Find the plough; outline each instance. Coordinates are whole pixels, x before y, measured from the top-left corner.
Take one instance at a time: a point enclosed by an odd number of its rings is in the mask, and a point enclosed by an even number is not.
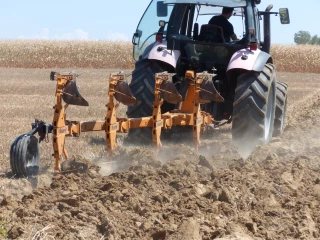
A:
[[[48,138],[48,134],[52,133],[53,155],[55,162],[55,166],[54,170],[57,172],[64,170],[62,162],[68,161],[69,157],[65,144],[66,136],[80,136],[82,132],[100,131],[104,131],[106,136],[106,145],[110,158],[116,147],[116,137],[117,133],[128,133],[131,129],[140,128],[151,128],[152,140],[156,153],[161,146],[161,130],[170,129],[174,126],[188,126],[192,127],[193,133],[193,140],[195,148],[198,149],[201,132],[205,130],[207,125],[211,125],[214,121],[213,117],[208,113],[201,110],[201,104],[213,101],[223,102],[224,100],[216,90],[212,82],[212,78],[216,75],[205,72],[195,74],[191,69],[185,73],[184,81],[188,83],[188,89],[183,96],[178,92],[172,81],[173,74],[165,72],[155,74],[155,81],[153,109],[152,116],[139,118],[117,118],[117,108],[120,103],[129,106],[139,104],[131,91],[127,82],[128,75],[122,72],[111,74],[109,80],[109,91],[108,89],[109,102],[106,106],[106,116],[104,121],[80,121],[68,120],[66,116],[66,111],[69,105],[88,106],[88,102],[83,98],[78,89],[76,79],[81,74],[77,73],[63,73],[51,72],[50,79],[56,82],[56,103],[53,107],[54,111],[52,124],[48,124],[43,121],[36,120],[32,125],[32,129],[29,133],[20,135],[13,141],[10,151],[10,163],[13,174],[20,176],[30,176],[38,173],[40,162],[40,157],[39,142]],[[161,107],[164,101],[174,104],[178,107],[175,110],[161,114]],[[38,138],[34,135],[38,132]]]

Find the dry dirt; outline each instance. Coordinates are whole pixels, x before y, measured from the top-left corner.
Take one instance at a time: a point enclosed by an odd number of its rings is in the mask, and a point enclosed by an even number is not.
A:
[[[68,139],[68,149],[74,159],[89,163],[89,170],[84,174],[77,172],[52,176],[51,144],[42,144],[41,149],[43,157],[41,164],[42,170],[38,179],[15,179],[10,175],[8,150],[15,135],[28,131],[33,118],[37,116],[50,122],[52,117],[54,83],[48,80],[49,71],[36,69],[9,69],[1,68],[0,73],[1,126],[0,131],[0,238],[19,239],[182,239],[315,239],[320,239],[320,138],[320,76],[315,74],[278,73],[278,79],[289,83],[289,102],[287,124],[284,135],[272,139],[270,144],[257,148],[246,160],[240,157],[230,142],[231,138],[230,126],[216,131],[203,137],[200,152],[195,152],[188,137],[178,143],[176,136],[173,141],[164,142],[159,156],[155,156],[152,148],[125,143],[121,146],[111,162],[107,158],[104,149],[103,134],[86,134],[77,138]],[[105,112],[107,77],[111,70],[92,70],[82,69],[83,75],[79,80],[81,91],[91,105],[88,109],[73,108],[70,112],[70,118],[76,120],[103,119]]]

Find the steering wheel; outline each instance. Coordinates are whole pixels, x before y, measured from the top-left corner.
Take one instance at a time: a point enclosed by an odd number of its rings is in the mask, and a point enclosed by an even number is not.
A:
[[[228,44],[237,44],[242,45],[246,43],[246,37],[244,37],[241,39],[232,41]]]

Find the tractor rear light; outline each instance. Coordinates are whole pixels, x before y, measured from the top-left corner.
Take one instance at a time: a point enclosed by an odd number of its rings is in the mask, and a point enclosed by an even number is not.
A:
[[[161,33],[157,33],[156,36],[156,42],[162,43],[163,38],[163,34]]]
[[[250,50],[252,51],[256,51],[258,48],[258,44],[255,42],[251,42],[250,45]]]

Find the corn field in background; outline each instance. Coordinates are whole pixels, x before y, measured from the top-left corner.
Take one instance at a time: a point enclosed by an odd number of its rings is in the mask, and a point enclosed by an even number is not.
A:
[[[132,44],[128,42],[95,41],[56,41],[34,40],[0,40],[0,67],[34,68],[68,68],[72,67],[83,68],[133,68],[134,64],[132,56]]]
[[[132,44],[128,42],[96,41],[56,41],[34,40],[0,40],[0,67],[35,68],[68,68],[72,67],[81,68],[115,68],[134,69],[134,61],[132,55]],[[271,53],[278,71],[287,72],[303,72],[320,73],[320,46],[312,45],[273,45],[271,48]]]
[[[274,60],[274,64],[276,65],[278,71],[287,72],[301,72],[316,73],[320,73],[320,45],[273,45],[271,48],[271,54]]]

